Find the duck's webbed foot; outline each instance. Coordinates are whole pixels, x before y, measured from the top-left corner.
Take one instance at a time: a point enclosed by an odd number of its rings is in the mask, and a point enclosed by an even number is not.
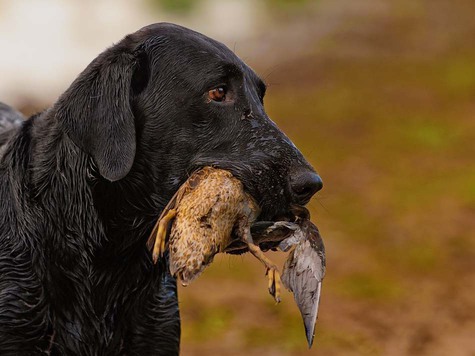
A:
[[[268,278],[268,288],[269,292],[274,298],[277,303],[281,302],[280,301],[281,283],[280,273],[277,267],[271,260],[267,258],[259,247],[253,242],[252,237],[249,230],[245,235],[244,241],[247,245],[250,252],[260,261],[265,265],[266,269],[266,274]]]
[[[166,243],[168,226],[172,219],[175,218],[177,211],[171,208],[166,214],[166,215],[161,218],[158,223],[158,227],[153,229],[157,231],[155,237],[152,254],[153,262],[157,263],[159,257],[162,257],[165,251],[166,247]]]

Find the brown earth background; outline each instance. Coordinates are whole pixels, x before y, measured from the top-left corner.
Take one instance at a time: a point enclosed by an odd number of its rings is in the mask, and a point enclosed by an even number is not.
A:
[[[182,320],[182,355],[475,355],[475,2],[471,0],[444,1],[440,0],[323,0],[319,1],[266,1],[266,21],[251,42],[236,45],[235,51],[264,78],[269,86],[265,103],[269,115],[288,135],[316,168],[324,180],[324,188],[310,203],[311,213],[324,238],[327,251],[327,269],[313,349],[308,350],[300,316],[291,294],[285,291],[281,305],[275,305],[267,290],[263,267],[250,256],[217,256],[213,264],[198,281],[179,291]],[[20,108],[27,114],[42,106],[31,99]],[[281,267],[285,259],[284,253],[268,253]],[[191,2],[180,1],[185,10]],[[173,8],[173,2],[163,1]]]

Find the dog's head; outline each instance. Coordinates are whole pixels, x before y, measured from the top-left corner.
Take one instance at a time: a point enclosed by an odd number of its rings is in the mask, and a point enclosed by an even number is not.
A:
[[[130,179],[140,181],[162,196],[169,198],[195,169],[209,165],[229,170],[242,181],[245,187],[261,205],[264,218],[268,219],[287,212],[291,204],[306,204],[313,194],[323,187],[320,178],[292,143],[266,115],[263,104],[266,87],[262,80],[230,50],[222,44],[196,32],[172,24],[153,24],[129,36],[97,57],[78,78],[57,104],[57,112],[70,138],[93,158],[99,175],[111,182]]]

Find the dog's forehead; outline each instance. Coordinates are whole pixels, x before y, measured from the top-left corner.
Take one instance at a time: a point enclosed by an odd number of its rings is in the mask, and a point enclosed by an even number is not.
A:
[[[154,43],[160,46],[160,55],[165,56],[169,54],[177,60],[181,60],[187,62],[191,58],[196,59],[200,59],[202,64],[210,67],[228,65],[228,68],[236,68],[243,72],[244,75],[252,78],[253,83],[260,80],[256,73],[248,66],[232,51],[222,43],[193,30],[175,24],[167,23],[156,23],[143,28],[131,35],[136,43]],[[176,56],[177,52],[179,52],[179,56]]]
[[[196,45],[204,48],[209,47],[215,47],[230,55],[234,54],[223,44],[207,36],[195,31],[179,25],[168,23],[157,23],[145,27],[136,32],[135,35],[142,38],[143,41],[154,38],[168,39],[176,43],[189,44],[195,43]]]

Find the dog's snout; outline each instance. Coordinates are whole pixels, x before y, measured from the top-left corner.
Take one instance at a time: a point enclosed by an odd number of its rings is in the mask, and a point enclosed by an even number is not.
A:
[[[322,180],[319,175],[312,171],[301,171],[291,175],[290,180],[290,184],[291,192],[293,197],[294,203],[305,205],[311,198],[315,193],[322,189],[323,185]]]

